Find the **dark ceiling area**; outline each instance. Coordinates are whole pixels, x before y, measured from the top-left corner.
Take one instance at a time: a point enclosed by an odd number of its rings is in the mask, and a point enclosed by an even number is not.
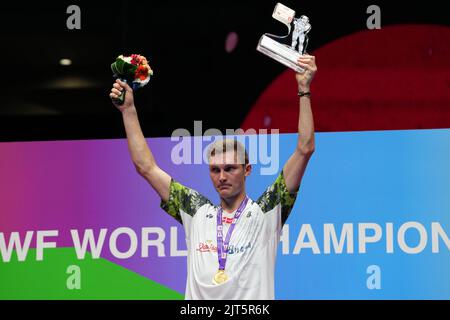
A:
[[[119,54],[141,53],[148,58],[155,73],[149,85],[134,94],[145,137],[170,136],[176,128],[186,128],[192,132],[194,120],[203,120],[203,128],[238,128],[261,93],[286,68],[255,51],[259,37],[266,32],[284,34],[284,26],[270,17],[277,1],[215,1],[211,2],[191,1],[45,1],[31,3],[11,2],[3,3],[0,9],[2,78],[2,98],[0,104],[0,141],[27,141],[124,138],[124,131],[119,111],[114,108],[108,96],[113,80],[110,65]],[[310,17],[312,27],[308,51],[313,51],[341,37],[366,29],[367,7],[372,4],[380,5],[382,26],[401,24],[423,24],[450,25],[450,16],[443,1],[283,1],[284,4]],[[69,30],[66,26],[67,6],[77,4],[81,10],[81,30]],[[237,36],[234,49],[226,50],[226,40],[232,32]],[[60,59],[70,59],[73,63],[69,66],[60,65]]]

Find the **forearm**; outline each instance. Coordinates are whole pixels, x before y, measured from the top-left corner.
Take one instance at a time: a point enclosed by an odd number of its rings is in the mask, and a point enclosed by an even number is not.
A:
[[[299,187],[308,162],[315,149],[314,131],[313,112],[312,114],[310,95],[302,95],[299,99],[298,139],[295,151],[288,160],[283,168],[283,173],[287,189],[291,192],[297,191]],[[296,78],[299,92],[310,92],[310,83],[317,69],[314,56],[304,55],[298,59],[298,65],[306,70],[302,73],[296,73]]]
[[[130,151],[131,158],[138,172],[142,174],[156,167],[156,163],[152,153],[146,141],[141,128],[138,118],[137,112],[135,107],[131,107],[122,111],[122,115],[127,138],[129,153]]]
[[[287,189],[291,192],[297,191],[309,160],[313,153],[315,148],[314,141],[314,133],[313,114],[312,114],[310,98],[305,96],[299,98],[299,109],[300,107],[298,126],[298,138],[297,147],[295,151],[283,167],[283,173]],[[300,89],[300,91],[307,92],[310,90]]]
[[[298,135],[298,141],[297,148],[303,153],[309,154],[313,152],[315,147],[314,134],[314,126],[313,115],[311,105],[311,100],[310,96],[302,96],[299,100],[299,108]],[[310,88],[300,88],[298,89],[304,92],[308,92]]]

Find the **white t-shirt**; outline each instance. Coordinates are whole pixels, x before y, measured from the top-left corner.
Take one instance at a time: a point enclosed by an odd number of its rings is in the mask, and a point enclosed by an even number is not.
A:
[[[288,193],[282,171],[274,183],[259,197],[257,201],[249,200],[241,216],[237,222],[231,237],[225,268],[228,278],[227,282],[217,285],[213,283],[213,278],[219,267],[217,252],[217,223],[216,216],[219,206],[215,206],[206,198],[196,191],[184,186],[172,179],[170,185],[170,193],[168,202],[161,201],[161,207],[177,220],[183,224],[185,230],[188,253],[187,262],[187,279],[185,299],[209,299],[213,300],[240,299],[274,299],[274,278],[276,255],[282,227],[288,216],[294,204],[298,192]],[[228,231],[230,224],[224,223],[224,238]]]

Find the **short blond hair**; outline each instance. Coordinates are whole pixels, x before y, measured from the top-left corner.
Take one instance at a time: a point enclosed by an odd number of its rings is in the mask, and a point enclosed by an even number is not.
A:
[[[249,163],[249,159],[248,154],[243,144],[235,139],[224,139],[220,140],[217,140],[209,146],[208,153],[208,161],[209,163],[212,157],[219,154],[223,154],[230,151],[234,151],[237,157],[237,163],[240,164],[246,165]]]

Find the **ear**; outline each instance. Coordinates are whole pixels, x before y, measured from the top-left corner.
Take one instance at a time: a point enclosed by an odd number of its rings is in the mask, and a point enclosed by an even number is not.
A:
[[[252,168],[251,164],[246,164],[245,167],[245,177],[249,176],[251,174]]]

